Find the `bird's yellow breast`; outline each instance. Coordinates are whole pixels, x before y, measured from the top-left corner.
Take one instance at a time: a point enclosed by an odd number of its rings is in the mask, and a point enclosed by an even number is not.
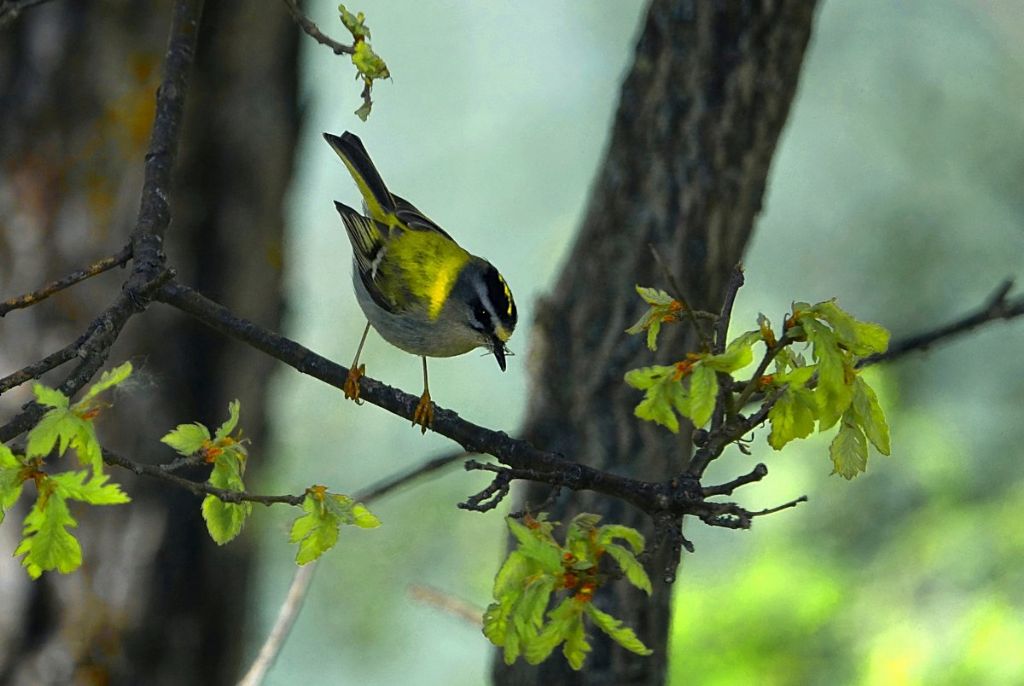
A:
[[[470,254],[444,235],[429,231],[405,230],[393,235],[387,246],[390,264],[400,265],[402,279],[409,293],[416,301],[424,304],[431,320],[438,317],[461,271],[470,258]]]

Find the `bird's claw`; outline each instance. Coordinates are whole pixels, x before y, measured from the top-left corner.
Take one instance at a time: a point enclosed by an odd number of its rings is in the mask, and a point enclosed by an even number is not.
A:
[[[425,390],[422,395],[414,413],[413,421],[412,422],[413,426],[419,425],[421,428],[421,433],[425,434],[427,430],[433,422],[434,410],[429,391]]]
[[[354,400],[357,404],[361,404],[359,381],[365,374],[365,365],[358,365],[360,366],[351,368],[345,381],[343,387],[345,398]]]

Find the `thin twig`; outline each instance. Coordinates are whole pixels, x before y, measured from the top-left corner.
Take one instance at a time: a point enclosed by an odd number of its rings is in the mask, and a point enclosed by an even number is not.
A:
[[[108,464],[124,468],[136,474],[153,477],[185,489],[198,496],[212,495],[227,503],[251,502],[269,506],[275,504],[301,505],[306,498],[306,494],[262,495],[254,494],[244,491],[232,491],[215,487],[206,482],[196,482],[176,475],[157,465],[139,463],[111,451],[103,449],[103,460]]]
[[[484,609],[465,600],[436,588],[423,584],[414,584],[409,587],[409,595],[413,600],[433,607],[469,623],[477,629],[481,628]]]
[[[268,637],[262,646],[256,658],[242,679],[238,682],[238,686],[260,686],[281,650],[301,610],[318,562],[314,561],[297,568],[285,600],[279,609],[274,625]]]
[[[335,54],[348,54],[350,55],[354,53],[353,47],[339,42],[322,33],[318,26],[301,11],[297,0],[283,0],[293,18],[296,23],[304,32],[319,43],[332,49]]]
[[[74,342],[36,362],[6,376],[0,379],[0,395],[28,381],[38,378],[47,372],[75,358],[85,337],[84,335]]]
[[[697,314],[691,307],[685,296],[682,288],[673,271],[665,264],[652,242],[647,244],[657,264],[661,270],[669,285],[674,291],[671,295],[682,305],[690,320],[692,325],[700,340],[703,349],[710,350],[712,343],[711,339],[699,324]],[[702,315],[709,315],[713,319],[717,319],[716,315],[709,313],[701,312]]]
[[[721,354],[725,350],[729,326],[731,322],[731,314],[738,291],[744,284],[744,275],[742,265],[737,264],[731,273],[727,285],[722,308],[715,327],[713,349],[714,354]]]
[[[767,349],[764,356],[748,382],[737,397],[734,404],[737,409],[741,410],[753,394],[758,388],[760,380],[764,375],[768,367],[782,349],[791,344],[792,340],[788,338],[788,331],[777,340],[775,344]]]
[[[760,481],[767,475],[768,471],[767,467],[762,463],[758,463],[750,473],[738,477],[728,482],[719,485],[706,487],[701,490],[704,497],[708,497],[718,495],[724,495],[729,496],[739,487]]]
[[[49,0],[0,0],[0,29],[15,21],[23,10],[42,4]]]
[[[783,510],[795,507],[801,503],[808,502],[808,497],[804,495],[791,501],[775,507],[749,513],[750,517],[753,517],[769,515]]]
[[[98,275],[115,267],[124,265],[131,257],[132,253],[131,245],[127,245],[116,253],[75,271],[60,279],[50,282],[33,292],[12,298],[0,303],[0,317],[4,317],[9,311],[30,307],[56,293],[91,277]]]
[[[472,454],[465,451],[460,451],[431,459],[412,469],[388,477],[361,490],[352,496],[355,501],[367,502],[382,497],[406,485],[427,475],[440,470]]]
[[[1024,315],[1024,296],[1006,299],[1014,283],[1012,279],[1008,279],[999,285],[982,306],[975,310],[948,324],[901,339],[891,344],[886,352],[866,357],[859,361],[858,368],[882,362],[888,362],[902,357],[911,352],[926,350],[935,344],[968,332],[985,323],[999,319],[1009,320]]]

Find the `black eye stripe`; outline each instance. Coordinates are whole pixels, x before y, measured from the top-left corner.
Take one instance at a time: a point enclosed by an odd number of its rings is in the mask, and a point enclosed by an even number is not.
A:
[[[473,314],[476,321],[480,326],[480,330],[485,331],[489,331],[492,327],[492,319],[490,314],[480,301],[478,300],[473,303]]]
[[[484,272],[484,281],[487,291],[487,298],[497,316],[507,328],[515,327],[517,312],[508,287],[498,272],[492,265],[488,265],[488,269]]]

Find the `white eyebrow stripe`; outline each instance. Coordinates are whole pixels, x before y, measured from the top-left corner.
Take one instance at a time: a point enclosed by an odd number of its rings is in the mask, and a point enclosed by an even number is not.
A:
[[[490,326],[490,331],[494,331],[496,327],[501,320],[495,311],[493,305],[490,300],[486,284],[481,278],[474,281],[474,287],[481,302],[491,319]]]

